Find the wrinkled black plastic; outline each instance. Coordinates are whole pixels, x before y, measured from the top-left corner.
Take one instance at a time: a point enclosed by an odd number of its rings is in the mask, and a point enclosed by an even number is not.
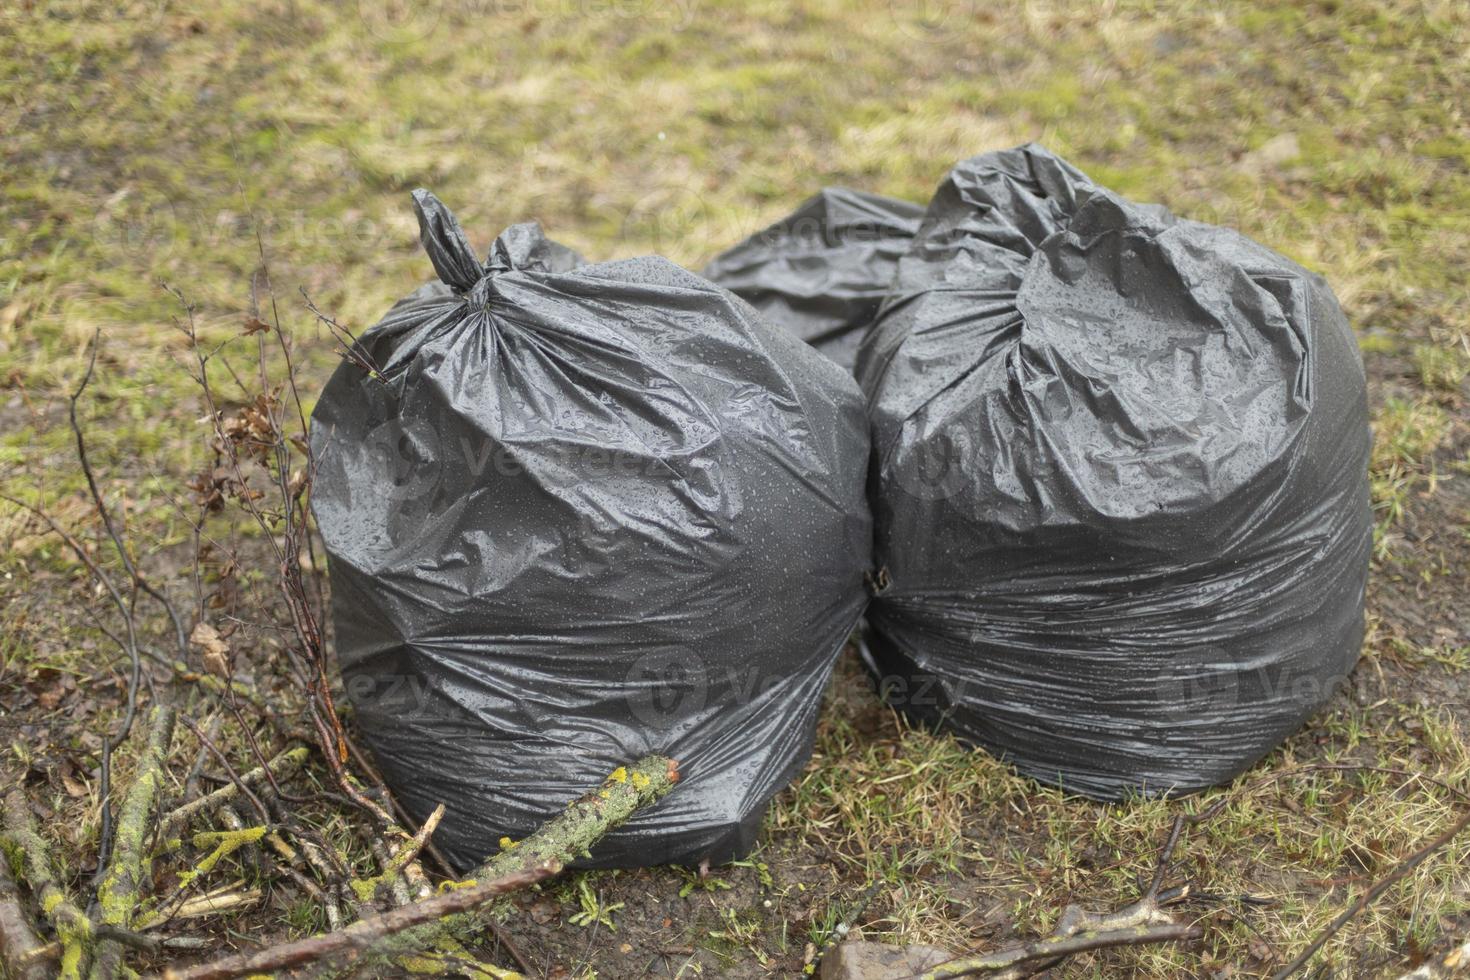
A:
[[[863,581],[871,559],[871,523],[864,494],[869,442],[861,397],[852,378],[728,292],[657,257],[587,265],[528,223],[505,230],[482,267],[449,211],[422,190],[415,195],[425,247],[441,279],[400,302],[358,344],[380,376],[343,362],[314,410],[313,443],[319,466],[312,503],[329,554],[337,651],[358,724],[392,788],[418,818],[442,802],[449,809],[434,839],[464,868],[493,851],[502,836],[521,839],[616,767],[655,751],[678,759],[684,777],[676,791],[602,840],[588,864],[621,866],[726,859],[749,848],[766,802],[805,764],[814,720],[834,659],[867,601]]]
[[[924,210],[920,205],[844,188],[828,188],[803,203],[795,212],[714,258],[703,274],[750,302],[780,326],[784,326],[846,368],[852,368],[861,339],[876,314],[892,280],[899,258],[907,251]]]
[[[888,569],[892,585],[868,610],[873,658],[898,704],[1004,757],[1024,773],[1091,796],[1111,799],[1137,791],[1190,791],[1229,779],[1280,743],[1344,681],[1359,652],[1371,528],[1366,466],[1369,444],[1363,368],[1353,335],[1325,280],[1233,231],[1176,218],[1162,208],[1127,202],[1039,147],[1029,146],[963,161],[942,181],[857,362],[874,429],[873,501],[878,565]]]

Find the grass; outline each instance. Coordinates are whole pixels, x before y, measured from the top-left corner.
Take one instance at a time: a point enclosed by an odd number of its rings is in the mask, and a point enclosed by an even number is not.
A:
[[[1374,443],[1370,469],[1374,504],[1379,514],[1376,530],[1376,538],[1380,555],[1391,538],[1392,530],[1403,518],[1411,494],[1416,487],[1434,479],[1434,453],[1449,436],[1453,423],[1452,417],[1430,397],[1422,396],[1411,400],[1395,397],[1387,400],[1376,414],[1374,422]]]
[[[1427,390],[1454,395],[1458,393],[1462,384],[1470,373],[1470,357],[1464,349],[1465,336],[1461,335],[1461,345],[1428,344],[1415,347],[1413,354],[1421,385]]]
[[[0,18],[0,476],[7,492],[46,500],[68,527],[87,525],[62,414],[94,329],[104,337],[97,390],[84,408],[109,497],[121,501],[141,551],[186,541],[170,495],[202,461],[194,389],[177,364],[176,306],[158,283],[183,289],[211,339],[237,331],[264,243],[276,288],[302,341],[308,393],[320,386],[336,357],[297,299],[299,291],[358,328],[427,276],[407,193],[422,183],[452,205],[481,249],[503,225],[535,216],[559,239],[596,259],[658,251],[694,267],[831,182],[922,200],[956,158],[1036,138],[1125,193],[1240,229],[1328,276],[1363,341],[1374,413],[1373,489],[1380,522],[1371,631],[1355,692],[1234,786],[1187,803],[1084,804],[1017,778],[995,760],[902,726],[840,674],[806,775],[772,808],[765,843],[749,865],[715,870],[722,887],[673,871],[587,877],[602,911],[643,891],[659,896],[690,953],[685,970],[778,972],[831,934],[873,882],[881,887],[856,932],[967,948],[1045,929],[1067,900],[1109,905],[1131,898],[1173,813],[1228,794],[1227,809],[1186,843],[1187,866],[1221,902],[1200,950],[1155,949],[1078,960],[1080,974],[1268,973],[1389,865],[1448,821],[1461,803],[1426,779],[1363,771],[1301,771],[1301,765],[1348,760],[1466,785],[1465,635],[1451,608],[1462,600],[1469,514],[1464,498],[1470,266],[1469,8],[1452,0],[1205,0],[1090,3],[678,2],[417,5],[407,22],[320,0],[224,0],[202,16],[165,0],[6,4]],[[15,512],[0,512],[0,692],[66,673],[82,684],[112,677],[106,645],[70,611],[84,594],[77,564]],[[1463,841],[1389,892],[1322,954],[1341,971],[1383,970],[1470,926],[1460,869],[1470,858]],[[90,766],[88,730],[52,718],[6,753],[5,767],[28,773],[59,745]],[[70,857],[87,854],[96,832],[95,799],[72,800],[49,774],[48,802],[77,819],[56,825]],[[551,893],[576,964],[588,940],[565,920],[587,910],[574,883]],[[598,951],[648,940],[626,909],[593,936]],[[301,933],[321,923],[300,901],[281,906],[273,927]],[[100,694],[93,727],[114,717]],[[603,975],[621,975],[617,959],[596,961]],[[1447,707],[1420,704],[1421,687]]]
[[[1175,812],[1203,810],[1223,798],[1225,809],[1186,837],[1178,874],[1197,874],[1201,889],[1219,897],[1224,911],[1205,916],[1212,929],[1201,950],[1159,949],[1137,954],[1132,966],[1149,976],[1197,975],[1202,965],[1231,963],[1253,975],[1297,951],[1370,881],[1463,812],[1470,765],[1463,723],[1445,711],[1421,710],[1384,732],[1371,709],[1342,706],[1233,784],[1184,803],[1145,799],[1117,805],[1086,803],[1021,779],[989,757],[968,752],[951,740],[907,729],[896,716],[886,716],[879,733],[855,733],[853,722],[872,718],[854,674],[829,703],[812,769],[771,815],[773,828],[820,839],[841,869],[858,881],[882,881],[892,896],[861,931],[893,941],[928,942],[960,949],[988,942],[1005,924],[1042,933],[1068,901],[1107,907],[1138,893]],[[1433,867],[1422,867],[1330,947],[1328,956],[1341,966],[1391,958],[1412,943],[1427,945],[1438,917],[1463,915],[1468,906],[1459,869],[1470,859],[1470,840],[1461,840]],[[1251,900],[1269,896],[1271,904],[1258,907]]]

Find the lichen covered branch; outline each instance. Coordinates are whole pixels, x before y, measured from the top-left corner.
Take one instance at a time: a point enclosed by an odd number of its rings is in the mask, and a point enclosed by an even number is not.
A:
[[[476,924],[471,912],[492,899],[558,874],[565,864],[589,852],[598,839],[628,819],[634,812],[661,799],[678,781],[677,763],[667,758],[651,756],[628,768],[619,767],[597,788],[569,804],[563,813],[518,845],[509,842],[469,878],[430,898],[362,919],[341,930],[250,953],[243,953],[165,975],[175,980],[225,980],[257,973],[285,970],[330,959],[335,965],[358,964],[367,957],[401,958],[418,951],[439,949],[446,940],[456,941],[475,930]]]
[[[106,925],[127,929],[139,902],[144,884],[151,878],[151,857],[147,844],[154,811],[163,785],[164,772],[176,720],[175,710],[167,704],[154,704],[149,713],[146,744],[118,815],[111,859],[98,891],[99,921]],[[95,980],[107,980],[117,974],[122,964],[123,945],[114,940],[102,939],[97,943],[91,975]]]
[[[4,808],[6,849],[14,859],[19,875],[27,884],[56,933],[61,947],[60,962],[57,975],[65,980],[77,980],[83,975],[92,939],[92,924],[67,894],[56,877],[47,842],[37,831],[25,795],[18,789],[13,789],[6,795]]]
[[[18,889],[12,875],[8,858],[0,853],[0,972],[16,980],[43,980],[50,972],[49,967],[41,961],[40,954],[43,948],[25,913]]]
[[[238,782],[232,781],[209,793],[173,810],[163,820],[158,834],[160,841],[169,842],[179,836],[191,820],[212,812],[239,795],[241,786],[254,787],[266,781],[266,768],[277,779],[281,779],[301,767],[308,757],[308,749],[304,746],[296,746],[277,755],[264,767],[258,767],[242,774]]]

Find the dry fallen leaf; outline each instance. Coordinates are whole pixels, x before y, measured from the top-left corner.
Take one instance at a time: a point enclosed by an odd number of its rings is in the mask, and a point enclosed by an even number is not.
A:
[[[61,781],[66,792],[70,796],[74,798],[78,798],[87,796],[89,792],[85,784],[76,778],[69,772],[64,771],[61,774]]]
[[[222,677],[227,676],[229,672],[229,647],[212,625],[202,621],[195,626],[190,636],[190,642],[200,653],[203,665],[209,673]]]
[[[20,299],[15,299],[0,309],[0,334],[7,333],[15,327],[27,310],[28,303]]]

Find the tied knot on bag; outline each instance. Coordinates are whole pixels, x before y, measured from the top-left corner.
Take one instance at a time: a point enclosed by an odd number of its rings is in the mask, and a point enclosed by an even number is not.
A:
[[[574,252],[547,240],[537,222],[518,223],[507,228],[495,241],[485,263],[480,262],[455,216],[433,193],[421,188],[412,193],[414,208],[419,222],[421,243],[440,279],[472,310],[485,308],[493,295],[495,276],[512,271],[560,272],[571,270],[582,261]]]
[[[481,276],[464,296],[464,303],[472,309],[481,309],[488,305],[490,297],[491,283],[493,272],[487,270],[485,274]]]
[[[865,571],[863,576],[866,589],[871,597],[878,597],[888,590],[891,584],[891,577],[887,565],[875,570]]]
[[[492,262],[482,266],[454,214],[433,193],[421,188],[412,193],[414,209],[419,222],[421,243],[441,281],[448,286],[472,308],[481,308],[489,302],[493,276],[509,268],[509,263]]]

